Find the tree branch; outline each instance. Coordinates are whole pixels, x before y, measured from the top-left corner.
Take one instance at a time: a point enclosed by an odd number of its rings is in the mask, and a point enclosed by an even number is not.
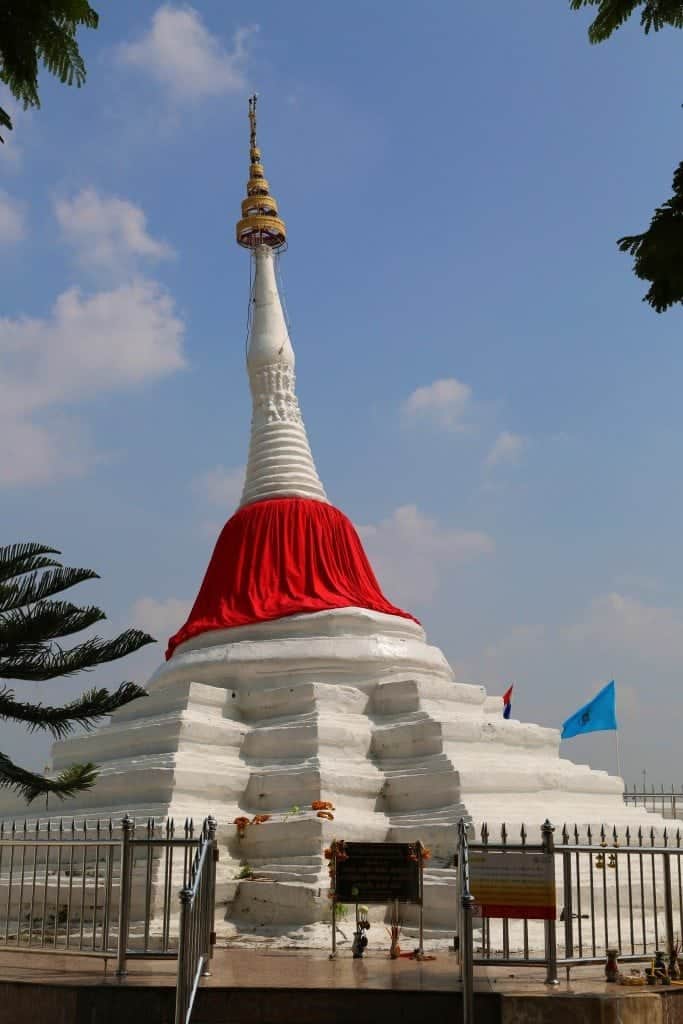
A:
[[[69,734],[77,723],[88,730],[100,719],[136,699],[148,695],[143,688],[131,682],[123,682],[114,693],[103,689],[93,689],[84,693],[81,697],[61,707],[55,707],[16,701],[12,690],[6,689],[0,690],[0,719],[10,719],[28,724],[29,731],[42,730],[50,732],[54,737],[59,739]]]
[[[97,776],[97,766],[91,763],[71,766],[63,771],[55,780],[28,771],[17,766],[4,754],[0,751],[0,788],[10,788],[21,794],[29,804],[37,797],[41,795],[53,794],[62,799],[73,796],[80,792],[90,789],[95,783]]]

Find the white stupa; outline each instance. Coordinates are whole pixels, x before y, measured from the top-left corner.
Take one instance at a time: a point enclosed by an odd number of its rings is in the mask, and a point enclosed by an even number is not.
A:
[[[247,366],[254,406],[248,464],[240,507],[223,528],[189,620],[170,641],[166,661],[149,680],[149,696],[124,707],[96,732],[54,744],[52,758],[54,771],[74,762],[94,761],[102,767],[95,788],[63,806],[68,815],[202,816],[211,811],[219,820],[222,878],[235,878],[244,860],[266,880],[224,885],[227,919],[246,931],[277,922],[297,927],[321,920],[327,912],[327,875],[322,853],[332,836],[377,841],[423,840],[433,851],[426,877],[426,927],[431,930],[453,927],[456,899],[444,899],[459,818],[536,825],[544,821],[619,824],[642,820],[642,812],[623,806],[623,780],[559,758],[559,731],[503,718],[500,696],[488,697],[483,686],[458,683],[441,651],[427,643],[422,625],[384,598],[351,522],[328,502],[312,456],[295,391],[294,354],[277,288],[274,260],[287,235],[266,182],[255,137],[256,99],[250,100],[251,160],[248,193],[237,228],[237,243],[250,249],[255,269]],[[0,793],[0,814],[26,813],[20,802]],[[318,815],[315,801],[334,803],[334,822]],[[241,839],[234,820],[249,819]]]

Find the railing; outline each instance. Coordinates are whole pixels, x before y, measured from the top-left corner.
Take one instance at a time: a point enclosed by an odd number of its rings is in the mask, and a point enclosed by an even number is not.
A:
[[[676,792],[674,785],[665,790],[663,784],[658,791],[653,784],[650,789],[645,788],[639,789],[634,785],[630,792],[627,785],[623,795],[624,802],[628,805],[641,806],[646,810],[654,813],[658,813],[667,818],[676,819],[683,814],[683,788]]]
[[[617,949],[622,962],[650,961],[661,947],[672,956],[683,933],[683,849],[681,829],[656,836],[655,829],[607,833],[604,827],[596,834],[589,827],[582,836],[578,828],[563,828],[558,842],[549,821],[540,828],[541,843],[530,844],[525,826],[521,827],[519,842],[512,842],[505,824],[501,827],[500,841],[492,841],[487,825],[482,826],[479,842],[470,840],[463,820],[459,826],[458,850],[459,938],[465,1023],[471,1023],[474,965],[546,966],[546,983],[556,984],[558,967],[566,969],[605,962],[607,949]],[[475,920],[476,880],[470,877],[470,852],[543,854],[553,858],[559,919],[543,921],[483,917]]]
[[[458,853],[457,857],[458,879],[457,889],[458,893],[458,946],[459,950],[463,1000],[463,1024],[474,1024],[474,973],[473,912],[474,898],[470,891],[467,828],[464,819],[460,819],[458,826]]]
[[[94,823],[58,820],[0,823],[0,949],[117,958],[119,973],[125,974],[127,960],[138,957],[176,957],[177,937],[171,924],[178,916],[176,893],[188,885],[193,858],[199,844],[192,821],[187,819],[179,836],[172,819],[159,826],[152,818],[140,824],[127,816],[118,824],[100,820]]]
[[[69,953],[107,957],[115,956],[118,932],[118,896],[120,889],[121,840],[111,821],[77,828],[73,821],[69,827],[61,819],[57,824],[49,821],[31,826],[0,823],[0,948]]]
[[[180,893],[180,918],[175,1020],[175,1024],[189,1024],[193,1004],[200,977],[209,975],[209,962],[212,956],[215,939],[214,919],[215,911],[215,877],[217,854],[215,818],[210,817],[205,821],[199,845],[191,867],[189,883]]]

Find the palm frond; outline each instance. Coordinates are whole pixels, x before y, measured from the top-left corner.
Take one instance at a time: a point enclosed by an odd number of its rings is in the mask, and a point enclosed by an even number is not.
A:
[[[12,690],[6,688],[0,691],[0,719],[9,719],[27,724],[30,732],[37,730],[49,731],[55,738],[60,739],[72,732],[76,724],[88,729],[92,728],[97,721],[134,700],[148,695],[143,688],[131,682],[124,682],[113,693],[103,689],[93,689],[86,692],[79,698],[61,707],[54,707],[16,701]]]
[[[43,572],[32,572],[18,580],[0,583],[0,612],[4,612],[40,601],[88,580],[99,579],[99,575],[92,570],[80,568],[69,568],[60,566]]]
[[[99,665],[122,658],[148,644],[155,642],[154,638],[139,630],[131,629],[106,642],[99,637],[95,637],[64,651],[57,645],[42,648],[24,655],[0,659],[0,679],[42,681],[65,675],[71,675],[80,671],[87,671]]]
[[[5,788],[13,789],[24,797],[29,804],[38,796],[52,794],[62,799],[73,796],[80,792],[90,789],[95,783],[97,776],[97,766],[91,763],[70,766],[53,779],[30,772],[14,764],[8,756],[0,752],[0,789]]]
[[[53,566],[58,566],[62,564],[49,556],[62,554],[58,550],[39,543],[29,542],[0,547],[0,583],[28,572]]]
[[[80,607],[66,601],[48,601],[38,602],[26,608],[20,608],[4,614],[0,613],[0,658],[15,657],[20,653],[28,654],[34,648],[56,638],[68,636],[81,631],[106,618],[104,612],[96,606]]]

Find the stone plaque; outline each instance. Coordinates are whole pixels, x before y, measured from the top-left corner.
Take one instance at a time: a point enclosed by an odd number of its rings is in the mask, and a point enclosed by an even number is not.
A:
[[[368,843],[346,842],[344,846],[344,858],[338,857],[335,862],[335,898],[338,903],[389,904],[395,900],[411,903],[421,903],[421,866],[415,844],[401,843]]]

